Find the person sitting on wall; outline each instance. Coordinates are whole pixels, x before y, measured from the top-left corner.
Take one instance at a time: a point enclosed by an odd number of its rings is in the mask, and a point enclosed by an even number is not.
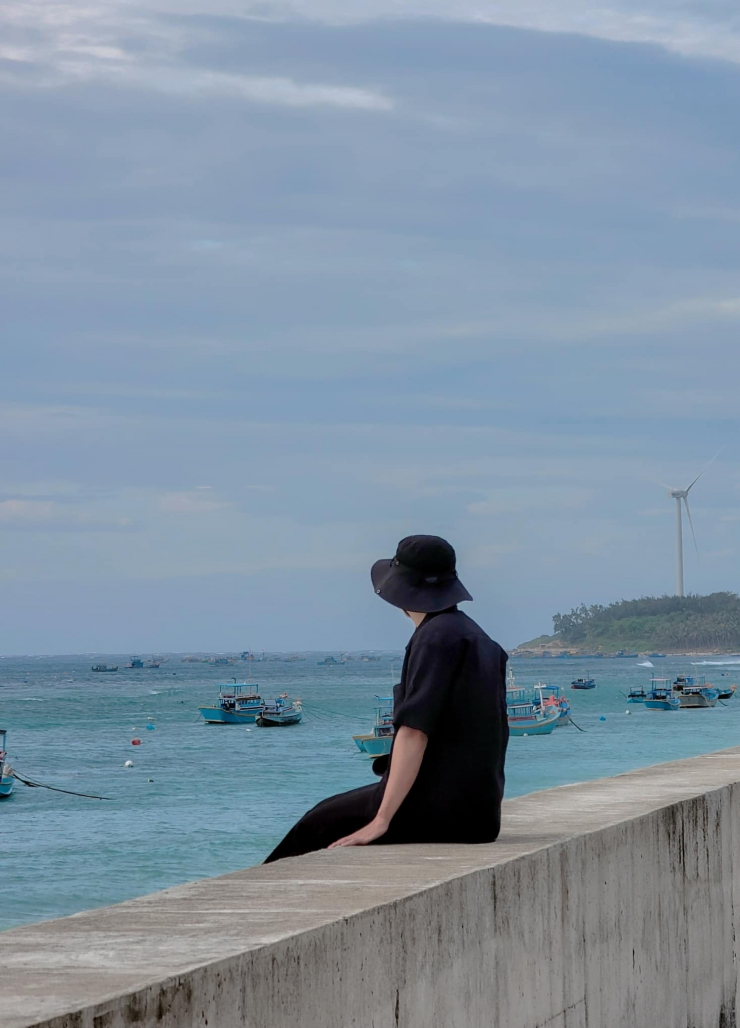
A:
[[[269,862],[322,849],[373,844],[430,843],[488,843],[496,840],[500,830],[508,726],[505,689],[507,653],[456,605],[472,598],[457,576],[455,549],[445,540],[436,536],[416,535],[401,540],[394,558],[376,561],[370,574],[377,595],[402,610],[416,626],[405,653],[400,683],[394,687],[394,739],[387,767],[380,782],[327,798],[303,816],[265,861]]]

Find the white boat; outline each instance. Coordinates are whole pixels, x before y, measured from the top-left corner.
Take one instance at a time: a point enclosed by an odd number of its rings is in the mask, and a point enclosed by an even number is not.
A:
[[[720,691],[711,685],[707,685],[704,678],[696,679],[692,676],[678,675],[673,684],[673,690],[679,697],[681,709],[702,708],[708,708],[716,706]]]

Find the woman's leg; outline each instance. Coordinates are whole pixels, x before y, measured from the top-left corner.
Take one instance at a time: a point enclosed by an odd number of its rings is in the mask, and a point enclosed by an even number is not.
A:
[[[264,862],[268,863],[290,856],[296,856],[326,848],[333,842],[357,830],[367,824],[375,817],[383,796],[383,783],[377,783],[331,797],[319,803],[302,817]]]

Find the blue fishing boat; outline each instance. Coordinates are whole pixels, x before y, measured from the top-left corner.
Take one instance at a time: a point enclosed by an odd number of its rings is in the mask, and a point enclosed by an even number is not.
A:
[[[343,660],[338,660],[332,656],[326,656],[324,660],[316,662],[318,666],[337,666],[346,662]]]
[[[678,695],[673,691],[672,684],[669,679],[659,679],[653,678],[644,705],[646,709],[670,711],[678,710],[680,707],[680,700]]]
[[[557,726],[559,718],[558,710],[551,707],[543,710],[539,705],[525,699],[520,702],[514,702],[507,705],[509,732],[511,737],[535,736],[552,734]]]
[[[213,706],[200,708],[200,713],[206,722],[212,724],[255,724],[265,705],[258,692],[258,684],[248,683],[237,684],[234,680],[233,684],[223,684],[220,688],[217,705]]]
[[[12,775],[10,766],[7,762],[7,753],[6,748],[7,730],[0,728],[0,799],[9,797],[12,793],[15,779]]]
[[[588,677],[581,677],[571,682],[571,689],[589,690],[595,688],[596,684],[595,679]]]
[[[287,693],[283,693],[271,703],[266,703],[258,717],[256,722],[259,727],[273,727],[294,725],[300,723],[302,716],[302,706],[300,700],[290,701]]]
[[[648,693],[642,685],[639,685],[630,687],[627,697],[627,703],[644,703],[648,697]]]
[[[520,737],[532,735],[549,735],[556,729],[560,716],[559,707],[549,706],[545,708],[542,695],[536,686],[534,699],[530,691],[523,687],[516,687],[513,671],[509,668],[507,676],[506,697],[509,731],[510,737]]]
[[[723,686],[719,687],[718,694],[718,699],[722,700],[726,700],[731,699],[734,695],[737,689],[737,684],[733,684],[729,686]]]
[[[140,669],[144,668],[144,663],[142,659],[137,656],[132,656],[129,662],[125,666],[125,668],[130,669]]]
[[[92,665],[91,670],[92,672],[105,673],[114,673],[118,671],[118,665],[107,665],[106,663],[100,662]]]
[[[391,749],[394,735],[393,712],[393,697],[386,697],[376,696],[379,705],[375,709],[375,723],[370,734],[352,736],[360,752],[369,757],[374,758],[389,754]]]

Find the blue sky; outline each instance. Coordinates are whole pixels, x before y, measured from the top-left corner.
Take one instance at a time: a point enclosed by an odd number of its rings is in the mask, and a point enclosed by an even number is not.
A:
[[[673,510],[658,482],[685,486],[722,444],[725,450],[691,495],[701,557],[686,547],[686,588],[699,592],[738,587],[740,293],[740,16],[729,2],[617,2],[607,9],[580,2],[405,0],[194,0],[61,2],[6,0],[0,11],[0,299],[3,373],[0,377],[0,653],[402,646],[409,624],[370,591],[368,566],[410,532],[443,533],[458,549],[461,575],[476,599],[469,612],[507,646],[549,629],[551,615],[574,605],[673,590]]]

